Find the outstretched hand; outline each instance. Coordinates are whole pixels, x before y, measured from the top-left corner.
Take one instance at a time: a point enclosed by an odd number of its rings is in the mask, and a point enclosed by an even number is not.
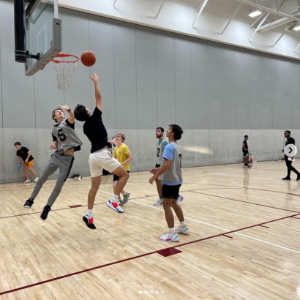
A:
[[[97,82],[99,78],[98,74],[97,73],[93,73],[92,76],[89,76],[90,78],[93,82]]]
[[[71,109],[67,106],[65,105],[61,105],[58,107],[62,110],[70,111],[69,110]]]

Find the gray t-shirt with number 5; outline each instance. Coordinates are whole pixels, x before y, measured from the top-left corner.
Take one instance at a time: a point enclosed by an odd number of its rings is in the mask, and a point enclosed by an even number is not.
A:
[[[62,152],[68,150],[74,147],[74,151],[78,151],[82,149],[79,147],[83,144],[82,142],[77,135],[77,134],[74,129],[75,127],[75,123],[71,124],[68,120],[67,118],[60,123],[53,125],[52,133],[53,141],[57,141],[58,142],[57,146],[57,150]]]

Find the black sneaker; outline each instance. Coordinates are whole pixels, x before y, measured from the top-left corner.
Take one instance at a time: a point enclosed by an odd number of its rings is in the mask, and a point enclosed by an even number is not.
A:
[[[49,212],[51,211],[51,207],[48,205],[46,205],[43,210],[40,216],[41,219],[45,221],[47,218]]]
[[[24,205],[24,208],[29,208],[27,209],[32,208],[30,207],[34,204],[34,200],[30,198],[27,200],[26,201]]]
[[[86,216],[83,216],[83,220],[88,228],[92,229],[96,229],[96,227],[93,222],[93,218],[88,218],[88,215],[84,215]]]
[[[286,178],[282,178],[282,180],[292,180],[288,177],[284,177]]]
[[[297,177],[296,181],[299,181],[300,179],[300,174],[298,174]]]

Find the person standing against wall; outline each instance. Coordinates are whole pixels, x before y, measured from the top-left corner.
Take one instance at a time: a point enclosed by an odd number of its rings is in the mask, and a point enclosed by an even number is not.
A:
[[[249,138],[248,135],[245,135],[244,137],[243,146],[242,144],[243,158],[245,166],[245,168],[249,168],[252,166],[249,166],[249,159],[250,155],[248,150],[248,146],[247,142]]]
[[[19,162],[20,165],[21,163],[21,159],[24,161],[23,165],[25,173],[25,179],[24,183],[30,183],[31,181],[29,176],[29,172],[33,175],[35,179],[32,181],[36,184],[39,178],[33,168],[34,164],[34,159],[32,155],[31,156],[31,151],[27,148],[26,147],[22,147],[20,142],[15,142],[14,145],[17,150],[16,154],[18,158]]]

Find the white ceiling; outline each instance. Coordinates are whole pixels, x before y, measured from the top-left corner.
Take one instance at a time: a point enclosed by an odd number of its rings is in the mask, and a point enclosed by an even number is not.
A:
[[[59,0],[59,6],[138,24],[161,29],[200,38],[265,52],[300,60],[300,47],[296,49],[300,42],[300,33],[293,30],[285,31],[287,27],[298,19],[298,14],[290,15],[294,12],[298,12],[300,0],[209,0],[203,10],[199,18],[195,23],[199,8],[206,0],[96,0]],[[265,32],[257,32],[249,41],[249,37],[253,34],[263,17],[252,28],[250,27],[256,19],[250,18],[249,13],[258,8],[265,13],[270,12],[262,26],[277,20],[285,20],[284,24]],[[223,33],[222,32],[230,19],[241,2],[243,3],[232,21]],[[280,5],[280,10],[276,10]],[[195,21],[194,27],[192,25]]]

